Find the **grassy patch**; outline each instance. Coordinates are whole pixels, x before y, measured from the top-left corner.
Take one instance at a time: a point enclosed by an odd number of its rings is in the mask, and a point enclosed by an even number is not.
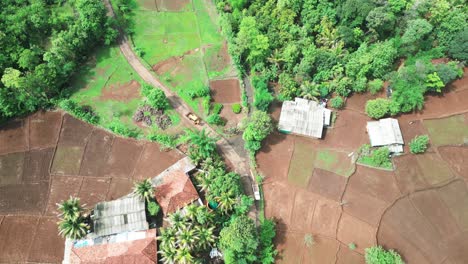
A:
[[[317,151],[315,162],[315,167],[332,172],[345,177],[349,177],[353,173],[354,169],[354,165],[349,158],[346,153],[332,150],[325,149],[321,149]]]
[[[377,148],[373,149],[371,149],[370,145],[365,144],[357,151],[359,152],[359,156],[358,163],[360,163],[371,167],[389,169],[389,170],[393,169],[393,165],[390,158],[390,154],[388,148],[384,147]]]
[[[219,23],[218,18],[215,7],[206,2],[209,1],[197,0],[193,0],[194,5],[200,33],[200,38],[203,43],[210,44],[220,43],[224,40],[220,33],[219,28]]]
[[[429,133],[431,140],[432,144],[436,146],[448,145],[457,144],[462,144],[466,142],[468,138],[468,123],[466,123],[464,115],[458,115],[454,116],[440,119],[436,119],[424,120],[423,123]]]
[[[306,187],[308,183],[309,179],[312,175],[314,167],[315,152],[313,146],[309,144],[299,143],[301,144],[295,144],[294,149],[293,155],[291,161],[288,173],[288,181],[298,186],[302,187]]]

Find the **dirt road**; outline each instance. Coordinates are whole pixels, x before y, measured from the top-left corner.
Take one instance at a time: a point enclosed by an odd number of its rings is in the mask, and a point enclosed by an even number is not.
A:
[[[159,88],[164,91],[173,108],[181,115],[183,121],[193,127],[199,130],[204,129],[212,135],[218,135],[216,131],[206,124],[198,125],[194,125],[186,116],[187,113],[191,112],[189,106],[179,97],[172,91],[158,80],[144,65],[132,50],[128,37],[120,30],[119,39],[119,46],[122,53],[128,62],[144,81],[153,86]],[[251,187],[244,190],[250,195],[253,195],[253,193],[251,185],[253,182],[250,176],[249,162],[246,158],[239,155],[226,139],[221,136],[217,143],[218,144],[218,148],[227,159],[233,164],[235,164],[235,171],[241,175],[243,179],[244,186],[249,185]],[[110,16],[115,16],[115,13],[109,1],[110,0],[103,0],[108,10]]]

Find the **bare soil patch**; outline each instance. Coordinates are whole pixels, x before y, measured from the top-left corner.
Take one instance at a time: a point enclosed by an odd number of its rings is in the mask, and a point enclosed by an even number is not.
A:
[[[337,259],[336,263],[339,264],[365,264],[365,262],[364,257],[355,251],[354,251],[350,249],[346,246],[340,243],[340,247],[337,255]]]
[[[372,226],[377,227],[383,213],[388,206],[390,206],[390,203],[377,198],[362,192],[362,190],[356,190],[352,188],[348,188],[345,193],[343,197],[343,204],[344,202],[343,210],[350,215],[364,221]]]
[[[155,0],[157,4],[159,10],[164,11],[183,11],[188,9],[192,11],[191,0]]]
[[[258,166],[260,172],[267,177],[267,182],[269,178],[281,180],[280,179],[287,179],[289,165],[292,155],[294,148],[294,137],[281,134],[277,132],[273,132],[267,137],[263,143],[263,147],[257,155],[256,157]]]
[[[317,236],[316,239],[316,244],[309,248],[307,248],[303,243],[303,256],[302,263],[335,263],[335,259],[339,246],[338,240]]]
[[[429,134],[424,126],[422,121],[418,120],[412,121],[414,120],[408,121],[399,119],[399,123],[404,141],[405,142],[404,149],[405,154],[410,152],[409,148],[409,144],[413,138],[420,135],[424,135]],[[432,151],[431,144],[429,144],[429,146],[428,151]]]
[[[336,202],[327,199],[323,199],[318,200],[315,207],[312,226],[312,230],[314,230],[314,233],[320,234],[329,237],[336,237],[336,232],[339,220],[342,212],[340,204]]]
[[[172,57],[168,59],[167,59],[156,64],[152,66],[153,71],[155,72],[159,75],[161,75],[173,69],[181,62],[179,57]]]
[[[240,102],[241,98],[240,97],[240,88],[238,79],[226,79],[224,80],[216,80],[210,81],[210,87],[212,96],[214,101],[220,103],[233,103]]]
[[[357,247],[356,249],[359,253],[364,254],[364,249],[372,246],[376,244],[376,240],[375,240],[377,229],[362,221],[356,218],[345,213],[343,213],[341,217],[338,229],[338,240],[345,244],[355,243]]]
[[[49,187],[48,182],[41,182],[43,183],[21,184],[17,184],[5,186],[0,187],[0,214],[17,214],[38,215],[42,214],[47,204],[48,192]]]
[[[80,190],[80,187],[82,183],[83,177],[76,177],[68,176],[64,177],[58,176],[52,176],[51,179],[50,191],[49,198],[46,211],[46,215],[52,215],[54,216],[58,214],[57,208],[56,204],[62,201],[67,199],[71,196],[77,196]]]
[[[45,148],[49,148],[55,146],[60,132],[60,128],[62,121],[62,112],[39,111],[29,117],[30,135],[30,149]]]
[[[161,151],[159,145],[155,143],[147,143],[144,148],[139,161],[137,164],[135,169],[134,180],[140,180],[154,177],[158,175],[163,171],[176,162],[182,158],[181,154],[175,150],[167,151]]]
[[[29,124],[27,119],[20,120],[14,120],[7,123],[1,126],[0,127],[0,154],[4,154],[14,152],[19,152],[28,150]]]
[[[63,146],[59,145],[56,150],[53,162],[51,168],[51,174],[60,175],[78,175],[80,170],[81,163],[84,150],[84,147],[78,146]]]
[[[58,219],[54,217],[42,217],[39,221],[34,239],[31,246],[28,257],[28,262],[41,263],[60,263],[63,258],[64,247],[65,241],[58,233],[57,225]]]
[[[445,161],[459,176],[463,177],[468,180],[468,147],[454,147],[448,146],[446,147],[439,147],[438,150],[440,154]]]
[[[64,117],[62,129],[60,134],[59,145],[68,146],[79,146],[84,147],[93,129],[91,125],[77,119],[68,114],[65,114]]]
[[[224,104],[224,106],[220,113],[220,115],[226,122],[226,127],[236,127],[245,116],[243,113],[235,114],[232,110],[231,104]]]
[[[114,136],[107,132],[99,129],[93,131],[91,135],[84,154],[83,159],[82,165],[80,171],[80,175],[87,176],[103,176],[104,167],[103,164],[106,164],[110,154],[114,137]]]
[[[371,196],[390,203],[394,202],[401,194],[397,186],[393,176],[393,172],[391,172],[373,169],[361,166],[357,166],[356,172],[349,180],[348,185],[348,189],[352,189],[358,192],[365,193]]]
[[[465,183],[461,180],[457,180],[437,190],[444,203],[448,208],[454,217],[458,225],[462,231],[468,231],[468,189]],[[468,240],[466,244],[468,247]]]
[[[419,211],[415,208],[414,203],[408,197],[404,197],[396,202],[383,216],[381,229],[378,234],[379,242],[385,244],[388,235],[390,235],[390,241],[395,240],[404,242],[391,246],[397,246],[398,250],[405,254],[405,258],[409,261],[415,259],[421,259],[422,254],[428,261],[421,263],[441,263],[447,257],[446,252],[442,246],[446,242],[436,228],[427,220],[437,216],[436,215],[444,209],[436,206],[442,206],[442,203],[433,204],[432,210]],[[432,200],[428,201],[419,201],[418,207],[422,208],[431,205],[424,205]],[[444,187],[439,190],[444,193],[449,192],[453,195],[453,191]],[[416,245],[418,248],[407,248],[408,244]],[[451,217],[446,216],[439,221],[445,221]],[[443,226],[451,226],[450,222],[446,222]],[[394,234],[391,234],[392,230]]]
[[[319,197],[314,195],[307,191],[299,188],[296,192],[294,199],[294,203],[291,218],[291,222],[289,226],[288,225],[288,230],[298,231],[312,233],[313,229],[312,227],[312,223],[314,211],[317,201]]]
[[[331,172],[326,171],[321,169],[315,169],[311,178],[308,185],[308,190],[309,190],[322,196],[339,202],[343,193],[345,189],[346,183],[347,182],[346,178]]]
[[[411,193],[417,190],[421,190],[430,186],[422,173],[421,169],[418,164],[416,155],[404,155],[393,158],[393,162],[395,166],[395,173],[398,186],[402,193],[405,194]]]
[[[51,164],[54,152],[54,148],[47,148],[49,149],[34,150],[27,152],[25,158],[23,178],[23,182],[30,183],[36,183],[50,180],[49,179],[49,168]]]
[[[107,194],[109,190],[111,180],[108,178],[94,178],[84,177],[78,196],[82,204],[86,204],[87,208],[91,208],[95,206],[97,202],[105,201]]]
[[[301,263],[302,255],[302,248],[304,247],[303,240],[303,234],[299,233],[294,233],[282,231],[278,231],[277,238],[282,236],[281,242],[276,242],[278,253],[277,259],[276,263],[282,263],[286,264],[293,263]]]
[[[109,191],[107,194],[106,200],[114,200],[128,194],[132,191],[133,185],[133,180],[131,179],[117,178],[112,178],[110,185]]]
[[[366,143],[369,143],[369,139],[366,133],[366,124],[370,119],[363,114],[358,113],[353,111],[345,110],[343,111],[338,111],[335,125],[333,125],[333,128],[327,128],[324,133],[323,140],[320,141],[320,143],[325,145],[329,148],[333,148],[348,151],[354,151],[362,145]]]
[[[274,217],[274,218],[279,220],[278,225],[278,229],[285,230],[287,229],[290,223],[291,215],[293,208],[295,192],[291,187],[283,183],[279,182],[273,182],[266,184],[264,190],[265,200],[265,213],[266,217],[270,218]]]
[[[32,243],[31,237],[34,236],[39,217],[27,216],[6,216],[2,222],[0,229],[0,250],[0,262],[7,263],[16,263],[20,262],[25,263],[27,260],[28,250]]]
[[[22,181],[23,169],[25,154],[24,152],[16,152],[18,153],[13,153],[0,156],[0,186],[20,183]]]
[[[111,100],[123,102],[127,102],[141,97],[140,94],[140,85],[136,80],[131,80],[130,82],[118,85],[107,86],[102,90],[102,94],[98,99],[104,101]]]
[[[450,169],[444,161],[435,153],[426,153],[423,155],[417,155],[417,160],[423,174],[427,182],[432,185],[436,185],[440,183],[448,181],[454,177]]]
[[[124,139],[117,136],[114,140],[109,158],[104,166],[103,171],[104,175],[110,177],[127,178],[131,178],[136,164],[140,156],[141,152],[143,148],[143,143],[132,139]]]

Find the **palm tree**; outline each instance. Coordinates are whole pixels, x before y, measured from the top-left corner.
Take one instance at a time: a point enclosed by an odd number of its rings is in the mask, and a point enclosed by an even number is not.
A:
[[[157,252],[161,254],[161,259],[164,264],[172,264],[176,263],[176,258],[178,251],[175,246],[163,246],[160,248],[162,249]]]
[[[185,226],[182,227],[177,230],[177,243],[178,247],[183,249],[187,248],[188,249],[192,249],[199,239],[193,228]]]
[[[312,82],[312,83],[308,81],[305,81],[301,84],[300,89],[300,95],[305,99],[317,101],[317,99],[320,95],[320,92],[319,87],[316,83]]]
[[[150,179],[145,179],[144,181],[138,182],[134,184],[133,193],[143,200],[144,199],[149,202],[149,199],[153,197],[154,195],[154,190]]]
[[[205,159],[210,157],[212,153],[216,150],[216,144],[217,138],[212,137],[207,133],[205,129],[202,129],[201,131],[193,130],[189,130],[191,129],[187,130],[186,131],[186,135],[190,142],[190,146],[196,146],[199,153],[201,157]]]
[[[232,210],[233,210],[234,206],[237,202],[236,198],[232,197],[231,192],[225,192],[216,198],[216,199],[219,204],[219,209],[225,213],[227,213]]]
[[[160,244],[162,248],[163,247],[175,248],[176,246],[176,229],[172,227],[167,227],[169,228],[161,228],[160,231],[161,235],[156,238],[162,242]]]
[[[198,186],[199,188],[200,186],[200,190],[206,192],[209,190],[209,186],[211,185],[212,181],[211,177],[208,176],[210,175],[206,173],[202,173],[197,176]]]
[[[212,223],[214,219],[214,214],[209,211],[208,212],[208,208],[204,206],[199,206],[196,215],[196,219],[198,223],[203,225]]]
[[[179,249],[178,249],[176,254],[175,259],[177,263],[184,264],[193,263],[193,257],[191,254],[190,250],[187,248],[181,248]]]
[[[63,236],[64,237],[72,239],[79,239],[85,236],[89,228],[82,217],[77,217],[75,218],[66,218],[61,220],[58,224],[59,230],[59,234]]]
[[[186,206],[184,210],[185,210],[185,215],[188,219],[192,221],[195,220],[199,206],[193,205],[195,204],[191,204],[187,206]]]
[[[80,204],[80,200],[79,198],[70,196],[69,200],[63,201],[57,205],[60,212],[59,216],[65,219],[74,219],[79,217],[83,210],[83,208]]]
[[[216,237],[214,234],[214,227],[210,227],[198,226],[196,228],[196,232],[199,239],[198,244],[201,249],[205,249],[214,244]]]
[[[187,224],[186,220],[178,211],[171,214],[170,214],[167,220],[175,229],[178,229],[186,226]]]

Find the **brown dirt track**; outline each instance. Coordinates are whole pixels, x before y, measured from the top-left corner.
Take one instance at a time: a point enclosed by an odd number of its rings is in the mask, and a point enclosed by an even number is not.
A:
[[[266,176],[263,189],[265,194],[265,215],[276,219],[278,223],[278,237],[275,242],[279,251],[278,263],[364,263],[364,249],[377,243],[400,252],[407,263],[454,264],[468,263],[468,182],[468,145],[431,146],[425,154],[417,155],[407,154],[394,158],[395,171],[376,170],[358,165],[355,172],[347,179],[326,170],[314,168],[308,186],[300,187],[288,181],[288,173],[297,136],[273,133],[266,141],[257,158],[260,172]],[[354,151],[361,145],[369,142],[364,126],[369,119],[364,115],[364,101],[373,96],[359,95],[348,100],[346,108],[340,111],[335,126],[327,131],[323,140],[301,140],[303,144],[309,144],[314,150],[323,148]],[[427,97],[424,111],[398,117],[406,145],[414,136],[428,133],[423,120],[462,114],[468,113],[468,102],[464,94],[468,89],[468,76],[456,82],[454,87],[442,97],[432,96]],[[311,248],[306,248],[303,241],[306,234],[313,234],[316,242]],[[354,251],[348,248],[348,243],[355,243],[357,247]]]
[[[161,152],[158,145],[154,143],[121,138],[101,129],[89,125],[61,112],[38,112],[26,118],[9,123],[0,128],[0,263],[61,263],[63,257],[64,241],[57,233],[56,203],[66,199],[71,195],[80,197],[82,202],[90,208],[100,201],[115,199],[131,192],[134,180],[155,176],[182,157],[179,151]]]

